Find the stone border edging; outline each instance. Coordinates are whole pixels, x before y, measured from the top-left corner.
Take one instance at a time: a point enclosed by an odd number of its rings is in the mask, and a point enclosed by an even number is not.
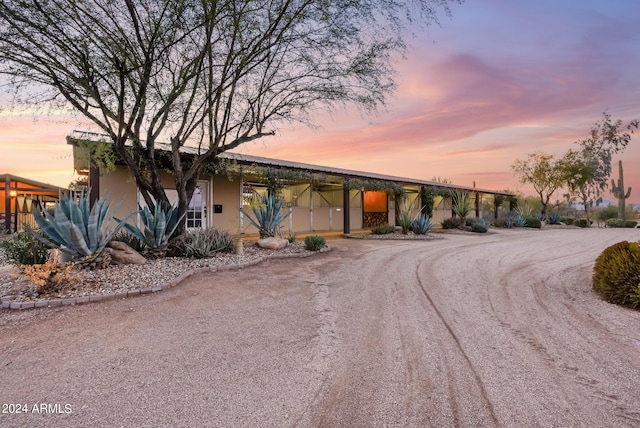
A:
[[[238,270],[253,266],[268,260],[295,258],[304,258],[312,256],[318,253],[330,251],[331,247],[328,246],[316,252],[287,254],[278,254],[262,256],[254,260],[240,264],[215,267],[204,267],[187,270],[174,279],[157,286],[115,293],[94,294],[86,296],[73,297],[34,301],[27,301],[15,302],[5,296],[1,302],[1,309],[20,310],[46,307],[50,308],[108,301],[150,294],[175,287],[183,281],[192,276],[198,274],[210,272]]]

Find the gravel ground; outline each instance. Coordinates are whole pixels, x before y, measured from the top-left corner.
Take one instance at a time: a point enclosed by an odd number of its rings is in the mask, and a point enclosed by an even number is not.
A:
[[[296,242],[281,250],[265,250],[252,243],[246,243],[242,255],[223,253],[216,254],[212,257],[203,259],[167,258],[155,260],[149,260],[145,265],[133,265],[111,266],[105,269],[92,271],[74,270],[69,284],[60,290],[43,294],[40,289],[19,276],[20,272],[17,268],[8,264],[5,254],[0,247],[0,296],[13,296],[13,301],[35,301],[56,298],[75,297],[96,294],[109,294],[151,287],[171,281],[186,271],[204,267],[214,267],[239,265],[249,263],[263,257],[276,255],[281,256],[296,254],[311,254],[304,247],[304,243]]]
[[[615,242],[640,239],[640,231],[626,229],[552,230],[506,230],[487,235],[452,234],[438,240],[410,241],[332,240],[332,251],[311,258],[268,261],[246,269],[198,275],[168,291],[127,300],[41,310],[0,312],[0,366],[2,370],[1,404],[25,404],[26,412],[0,413],[0,426],[221,426],[308,426],[549,427],[613,427],[640,426],[640,313],[603,302],[591,291],[591,270],[598,253]],[[48,412],[33,411],[43,403]]]

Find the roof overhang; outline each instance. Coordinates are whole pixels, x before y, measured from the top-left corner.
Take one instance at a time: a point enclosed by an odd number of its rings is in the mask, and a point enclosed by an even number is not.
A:
[[[270,168],[296,170],[339,177],[343,179],[364,179],[385,181],[407,186],[418,186],[437,187],[463,190],[473,192],[511,197],[516,195],[507,192],[429,181],[353,170],[289,161],[229,152],[223,152],[218,155],[218,159],[224,159],[245,166],[254,166]],[[76,154],[80,142],[93,143],[103,143],[112,144],[113,142],[108,135],[84,131],[75,131],[67,137],[68,144],[74,145],[74,167],[78,172],[87,171],[89,167],[86,155]],[[180,151],[185,156],[196,156],[203,153],[199,147],[183,146]],[[171,146],[165,143],[156,143],[156,150],[170,152]]]

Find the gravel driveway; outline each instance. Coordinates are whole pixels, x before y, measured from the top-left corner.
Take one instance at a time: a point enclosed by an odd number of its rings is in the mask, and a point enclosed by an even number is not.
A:
[[[311,258],[271,261],[247,269],[193,277],[172,290],[138,298],[81,306],[18,312],[0,311],[0,426],[245,426],[249,427],[316,426],[338,427],[403,426],[560,426],[640,426],[640,313],[605,303],[591,291],[590,278],[594,260],[606,246],[624,239],[639,240],[640,232],[633,229],[594,229],[586,230],[507,230],[484,235],[446,235],[445,239],[426,241],[331,240],[332,251]]]

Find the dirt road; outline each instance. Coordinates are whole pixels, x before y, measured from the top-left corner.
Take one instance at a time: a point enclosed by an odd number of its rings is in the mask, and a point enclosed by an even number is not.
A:
[[[0,402],[7,413],[0,413],[0,426],[351,426],[542,426],[640,426],[640,313],[604,303],[590,289],[591,268],[597,255],[614,241],[640,239],[640,230],[582,230],[502,231],[486,235],[446,235],[444,239],[428,241],[330,241],[334,251],[311,258],[269,262],[244,270],[196,277],[170,291],[128,300],[58,309],[0,313]],[[16,414],[18,406],[27,413]]]

